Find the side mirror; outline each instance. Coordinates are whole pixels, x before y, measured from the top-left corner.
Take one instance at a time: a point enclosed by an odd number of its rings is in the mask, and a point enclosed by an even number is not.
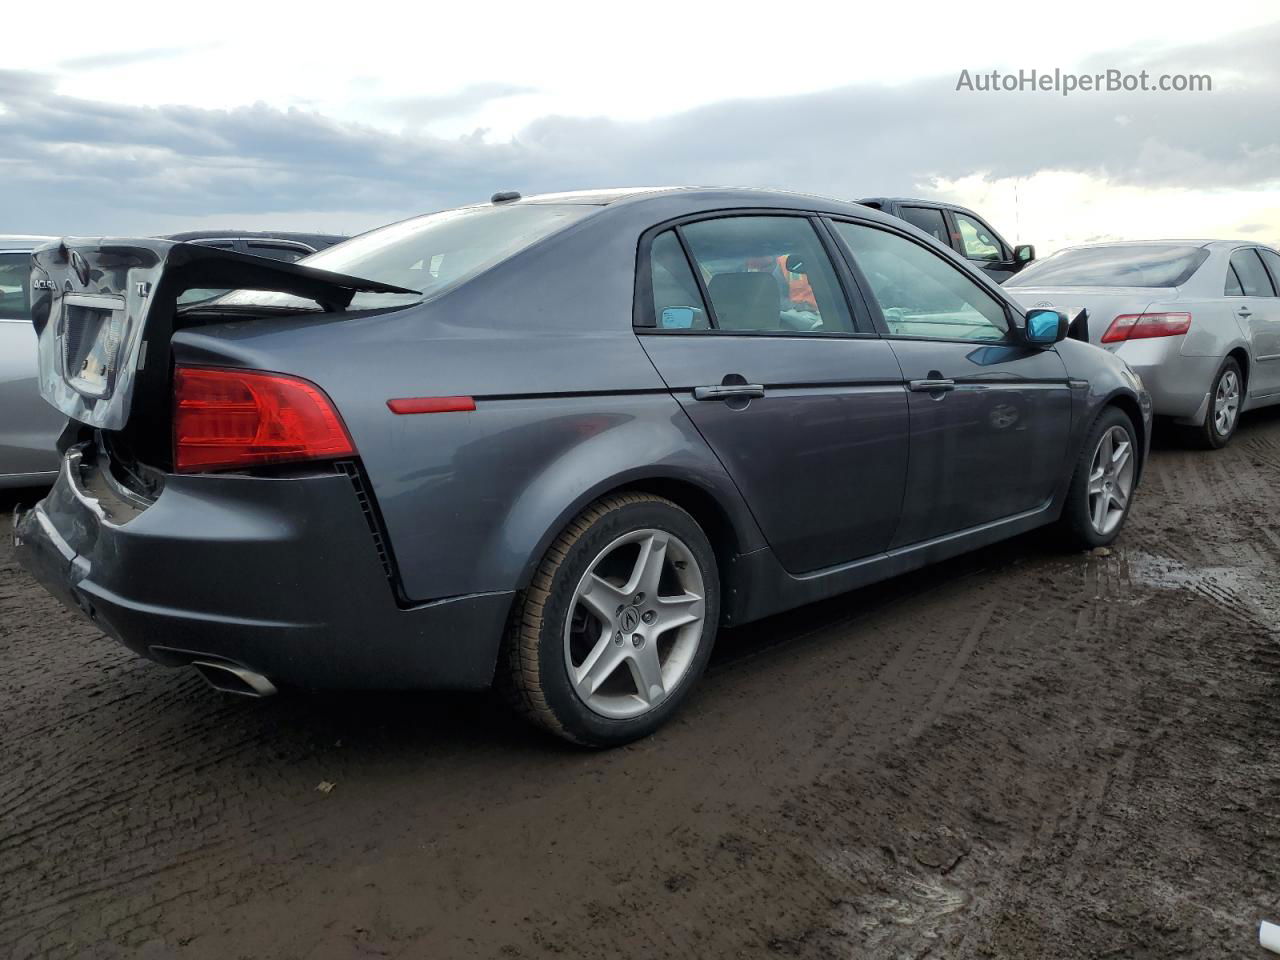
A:
[[[1027,244],[1022,244],[1015,246],[1013,253],[1014,262],[1023,267],[1035,259],[1035,249],[1033,245]]]
[[[1027,312],[1025,334],[1027,342],[1037,346],[1050,346],[1066,338],[1069,328],[1068,318],[1058,311],[1046,309],[1034,309]]]

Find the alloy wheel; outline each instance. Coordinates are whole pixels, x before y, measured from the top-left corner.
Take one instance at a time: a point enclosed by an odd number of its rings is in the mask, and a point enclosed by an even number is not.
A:
[[[1113,532],[1123,519],[1133,489],[1134,475],[1134,462],[1131,436],[1124,427],[1116,425],[1104,432],[1097,445],[1091,463],[1088,488],[1090,523],[1097,534],[1105,536]]]
[[[689,670],[702,638],[705,615],[705,588],[701,571],[691,549],[675,535],[660,529],[642,529],[620,536],[601,551],[588,567],[574,593],[564,632],[564,657],[570,683],[580,699],[593,712],[612,719],[628,719],[642,715],[665,701]]]
[[[1215,427],[1220,436],[1228,436],[1233,430],[1239,410],[1240,402],[1240,380],[1235,370],[1229,369],[1220,377],[1215,394],[1213,412]]]

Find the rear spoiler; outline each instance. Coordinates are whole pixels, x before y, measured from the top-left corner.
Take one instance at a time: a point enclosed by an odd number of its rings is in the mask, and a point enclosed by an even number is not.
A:
[[[302,265],[252,256],[192,243],[136,238],[65,238],[33,251],[31,276],[32,320],[39,339],[39,387],[46,401],[71,418],[101,429],[120,430],[128,418],[135,376],[146,364],[148,342],[154,351],[165,349],[174,330],[177,298],[189,288],[248,289],[290,294],[317,302],[327,312],[348,308],[356,292],[414,294],[418,291]]]

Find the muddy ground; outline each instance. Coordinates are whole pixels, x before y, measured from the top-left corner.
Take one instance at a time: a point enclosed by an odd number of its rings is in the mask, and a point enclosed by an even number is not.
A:
[[[1232,447],[1221,453],[1186,452],[1165,441],[1154,454],[1128,527],[1111,555],[1061,554],[1035,534],[884,585],[725,634],[695,702],[660,736],[611,753],[583,753],[522,728],[480,696],[291,696],[257,703],[214,693],[195,677],[138,660],[49,599],[13,564],[5,520],[0,549],[0,957],[641,957],[1040,958],[1257,956],[1257,921],[1280,913],[1280,414],[1248,417]]]

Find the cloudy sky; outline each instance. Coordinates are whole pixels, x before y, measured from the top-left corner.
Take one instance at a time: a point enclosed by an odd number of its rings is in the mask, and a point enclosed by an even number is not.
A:
[[[1126,7],[1116,1],[1010,5],[1006,17],[964,4],[897,4],[880,11],[826,5],[647,3],[623,18],[597,3],[467,4],[223,2],[190,15],[178,4],[130,0],[127,16],[106,16],[100,3],[64,0],[55,16],[30,3],[7,11],[0,95],[0,232],[69,234],[156,233],[209,226],[354,232],[411,214],[486,198],[498,188],[531,192],[614,185],[686,183],[772,186],[837,196],[908,195],[946,197],[981,209],[1008,237],[1049,250],[1075,241],[1164,236],[1239,236],[1280,244],[1280,13],[1273,0]],[[959,72],[1029,69],[1211,74],[1210,93],[957,92]]]

